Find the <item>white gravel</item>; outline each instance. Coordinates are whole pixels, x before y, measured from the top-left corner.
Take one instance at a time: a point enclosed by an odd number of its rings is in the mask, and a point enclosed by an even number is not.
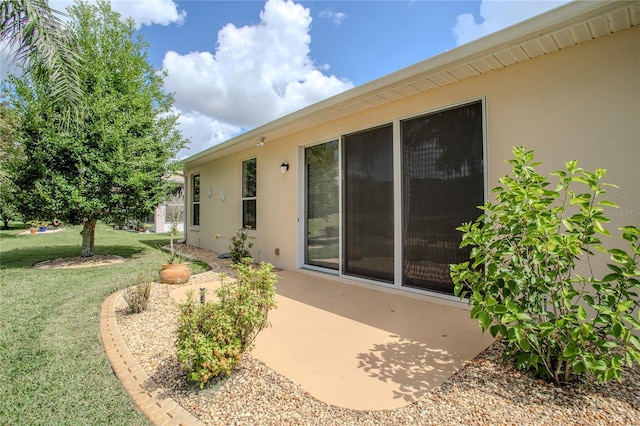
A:
[[[126,304],[120,295],[116,303],[116,316],[120,330],[132,353],[153,380],[186,409],[206,423],[212,425],[563,425],[640,425],[640,367],[624,372],[623,383],[613,382],[602,385],[557,387],[515,370],[511,366],[501,363],[503,346],[496,342],[439,387],[409,406],[393,410],[361,411],[339,408],[324,403],[311,396],[294,382],[274,372],[249,354],[241,362],[238,369],[229,377],[202,390],[188,382],[175,356],[175,319],[177,308],[169,295],[170,285],[154,284],[151,301],[147,310],[139,314],[125,314]],[[213,271],[193,276],[189,284],[210,281],[214,278]],[[228,263],[218,262],[211,253],[201,253],[198,257],[210,256],[210,262],[217,262],[217,269],[228,270]]]

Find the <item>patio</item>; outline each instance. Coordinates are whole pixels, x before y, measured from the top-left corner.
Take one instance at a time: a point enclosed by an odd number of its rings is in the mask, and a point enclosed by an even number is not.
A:
[[[278,308],[270,313],[271,328],[264,329],[257,339],[253,355],[275,371],[293,380],[319,400],[336,406],[361,410],[375,410],[396,408],[410,404],[441,383],[463,366],[464,362],[471,359],[492,343],[490,334],[482,335],[476,321],[470,319],[465,305],[448,302],[436,303],[416,298],[343,283],[338,278],[309,272],[280,271],[277,287]],[[181,286],[170,293],[175,300],[182,300],[189,289],[208,288],[210,295],[219,282],[212,282],[204,285]]]

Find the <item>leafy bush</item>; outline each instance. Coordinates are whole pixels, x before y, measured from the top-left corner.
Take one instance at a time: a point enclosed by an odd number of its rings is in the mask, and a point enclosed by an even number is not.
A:
[[[126,287],[123,293],[123,296],[128,306],[128,311],[131,313],[138,313],[143,312],[147,308],[151,295],[151,284],[152,280],[143,273],[139,273],[137,277],[130,285]]]
[[[252,228],[249,226],[238,230],[235,236],[230,238],[229,253],[231,257],[233,264],[238,264],[242,263],[244,259],[251,258],[251,254],[249,250],[253,247],[253,242],[247,242],[247,237],[248,231]],[[218,234],[216,234],[216,240],[222,237]]]
[[[203,304],[195,301],[192,292],[185,303],[179,305],[180,313],[178,320],[177,356],[182,365],[189,373],[189,379],[200,383],[201,388],[212,378],[224,375],[229,375],[245,353],[252,345],[259,332],[268,325],[267,317],[269,311],[275,307],[275,285],[277,278],[272,266],[263,262],[255,269],[249,261],[233,265],[237,273],[237,280],[223,283],[216,293],[218,300],[214,302],[209,301]]]
[[[550,189],[547,179],[534,171],[533,152],[521,147],[513,149],[515,159],[508,161],[513,167],[512,175],[501,178],[500,185],[492,191],[496,194],[497,203],[486,202],[481,208],[484,212],[476,221],[457,228],[463,232],[461,247],[471,246],[471,261],[451,266],[456,295],[469,298],[472,308],[471,317],[478,320],[483,330],[489,329],[493,337],[501,336],[506,346],[506,356],[514,359],[517,366],[558,383],[584,378],[602,381],[620,379],[623,366],[640,362],[640,322],[637,314],[639,282],[640,230],[632,225],[621,228],[621,236],[631,247],[630,253],[620,249],[607,249],[601,244],[600,235],[611,236],[604,225],[608,220],[602,207],[617,208],[615,204],[598,198],[605,193],[604,186],[614,186],[602,182],[606,170],[598,169],[592,173],[578,167],[577,161],[566,162],[566,170],[551,173],[559,179],[555,189]],[[592,268],[599,251],[608,254],[613,263],[607,265],[611,273],[597,279]]]

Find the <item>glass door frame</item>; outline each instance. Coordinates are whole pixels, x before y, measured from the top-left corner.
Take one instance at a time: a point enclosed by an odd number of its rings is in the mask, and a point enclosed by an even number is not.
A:
[[[299,174],[298,209],[299,213],[298,224],[298,244],[300,248],[298,251],[298,267],[334,275],[341,276],[343,263],[342,252],[343,247],[342,228],[343,224],[342,209],[342,195],[343,187],[342,182],[343,176],[342,165],[342,144],[341,135],[334,138],[328,138],[319,142],[308,144],[303,146],[299,146],[298,153],[298,162],[301,166],[302,173]],[[327,143],[337,142],[338,158],[338,212],[338,269],[332,269],[306,263],[307,259],[307,246],[308,242],[307,235],[307,215],[308,179],[306,159],[306,149]]]
[[[400,121],[459,107],[479,101],[482,106],[483,184],[484,191],[483,198],[486,203],[489,194],[488,185],[489,172],[488,165],[488,136],[487,101],[486,96],[467,98],[463,101],[427,109],[420,112],[386,121],[393,124],[393,180],[394,194],[393,198],[394,226],[394,283],[389,283],[343,274],[343,193],[344,177],[342,152],[343,136],[359,130],[352,130],[346,131],[332,138],[327,138],[317,142],[299,146],[298,153],[298,160],[301,165],[301,171],[299,175],[298,206],[299,215],[298,222],[298,267],[325,273],[376,287],[383,287],[424,296],[429,296],[450,301],[461,302],[457,296],[427,290],[403,286],[403,252],[402,191],[403,187],[402,176],[402,147]],[[306,186],[307,182],[305,158],[305,148],[338,140],[339,182],[339,221],[340,227],[339,236],[339,269],[336,270],[305,264],[306,248]],[[370,125],[360,131],[378,127],[384,123]]]

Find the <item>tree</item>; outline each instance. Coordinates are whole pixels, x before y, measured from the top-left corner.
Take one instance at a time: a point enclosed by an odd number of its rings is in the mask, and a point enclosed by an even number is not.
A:
[[[13,164],[21,158],[22,154],[20,146],[17,142],[19,121],[17,113],[8,107],[6,103],[0,103],[0,220],[2,220],[4,229],[8,229],[9,221],[19,217],[19,212],[16,206],[16,199],[15,195],[17,190],[10,172]]]
[[[80,62],[80,57],[72,47],[73,43],[72,33],[65,31],[61,17],[67,16],[63,13],[49,8],[47,0],[3,0],[0,4],[0,41],[6,41],[15,51],[15,57],[27,70],[32,76],[40,79],[42,84],[50,84],[52,93],[74,105],[79,101],[81,94],[81,85],[76,69]]]
[[[172,171],[173,158],[186,142],[175,128],[178,117],[171,112],[173,98],[162,91],[163,75],[156,72],[147,60],[145,42],[139,37],[134,37],[133,21],[122,22],[107,2],[99,1],[96,6],[78,3],[68,9],[73,21],[68,24],[77,38],[82,64],[77,70],[84,90],[78,104],[84,110],[83,119],[66,126],[64,118],[64,104],[50,86],[37,79],[12,78],[8,94],[21,118],[20,130],[25,157],[16,173],[16,184],[20,188],[21,210],[28,218],[54,219],[83,225],[82,256],[87,257],[94,255],[94,233],[97,220],[120,222],[132,217],[143,217],[151,213],[155,207],[166,200],[171,185],[166,178]]]

